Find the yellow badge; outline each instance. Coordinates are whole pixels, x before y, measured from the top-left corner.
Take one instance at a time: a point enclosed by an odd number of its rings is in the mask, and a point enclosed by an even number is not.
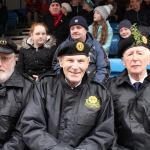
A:
[[[1,40],[0,41],[0,45],[7,45],[7,41]]]
[[[144,36],[142,36],[142,40],[144,44],[147,44],[147,38]]]
[[[79,42],[76,44],[76,49],[79,51],[83,51],[84,47],[83,43]]]
[[[100,99],[99,101],[95,96],[91,96],[87,99],[86,100],[86,101],[84,105],[89,108],[100,108],[101,107],[100,103]]]

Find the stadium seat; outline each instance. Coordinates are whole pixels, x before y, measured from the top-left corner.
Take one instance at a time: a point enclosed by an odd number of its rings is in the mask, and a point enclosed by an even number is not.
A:
[[[111,28],[112,26],[113,32],[114,33],[119,33],[118,30],[118,25],[120,24],[116,23],[110,23]]]
[[[113,36],[110,48],[109,56],[110,58],[115,57],[116,57],[117,52],[118,48],[118,42],[120,39],[120,38],[119,34],[113,34]]]
[[[18,20],[17,13],[12,12],[8,12],[8,17],[6,25],[6,30],[11,28],[12,29],[16,29],[16,27]]]
[[[112,77],[116,76],[124,70],[125,66],[123,66],[122,61],[121,59],[117,58],[109,58],[110,63],[111,71],[110,77]]]

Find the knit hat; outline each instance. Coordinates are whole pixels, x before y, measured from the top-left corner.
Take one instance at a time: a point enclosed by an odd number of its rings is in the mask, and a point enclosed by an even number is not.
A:
[[[72,12],[72,8],[71,8],[70,4],[66,3],[60,3],[62,4],[60,5],[66,9],[68,13]]]
[[[61,5],[61,1],[59,0],[49,0],[48,3],[50,7],[51,3],[55,3],[53,2],[58,3]]]
[[[64,55],[66,56],[71,55],[84,55],[89,56],[89,54],[90,48],[88,44],[82,42],[74,41],[72,42],[70,42],[66,44],[61,48],[60,47],[60,51],[59,49],[57,56],[58,54],[58,57]]]
[[[69,28],[74,25],[79,25],[83,26],[86,30],[88,30],[88,26],[87,22],[85,18],[81,16],[76,16],[72,18],[69,24]]]
[[[118,46],[118,50],[117,55],[120,59],[122,57],[124,52],[128,49],[132,47],[136,47],[141,46],[145,47],[149,49],[149,45],[147,37],[144,36],[140,33],[135,25],[132,25],[131,30],[131,35],[129,37],[122,40],[120,42]]]
[[[110,5],[99,6],[94,9],[94,11],[98,11],[100,13],[104,20],[106,20],[110,14],[110,13],[113,8],[113,6],[109,4]]]
[[[4,38],[0,38],[0,53],[10,54],[11,53],[16,53],[17,51],[17,45],[11,40]]]
[[[84,2],[86,2],[92,9],[94,6],[94,5],[92,1],[90,0],[84,0]]]
[[[120,31],[120,29],[124,27],[130,29],[132,25],[130,21],[126,19],[125,19],[121,21],[118,26],[118,30]]]

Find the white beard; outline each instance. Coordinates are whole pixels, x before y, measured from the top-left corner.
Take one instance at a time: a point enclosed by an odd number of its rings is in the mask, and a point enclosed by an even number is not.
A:
[[[11,63],[11,65],[9,71],[7,69],[6,71],[4,67],[0,67],[0,70],[4,70],[2,71],[4,72],[0,71],[0,83],[1,84],[7,81],[10,77],[14,71],[14,65],[15,67],[14,63]]]

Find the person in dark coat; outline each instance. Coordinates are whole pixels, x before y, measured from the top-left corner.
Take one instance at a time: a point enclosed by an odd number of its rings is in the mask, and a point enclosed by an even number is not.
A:
[[[24,143],[20,134],[15,128],[16,125],[21,113],[24,109],[33,90],[34,86],[34,85],[26,76],[22,76],[15,67],[16,62],[16,58],[15,53],[17,48],[16,44],[12,41],[4,38],[0,38],[0,150],[24,150],[25,147],[25,143]]]
[[[86,72],[90,59],[88,55],[90,49],[88,45],[84,43],[76,41],[77,42],[71,42],[67,44],[59,51],[58,55],[59,59],[62,69],[60,74],[45,76],[41,79],[39,83],[35,89],[33,96],[29,101],[29,102],[19,124],[18,123],[17,129],[22,133],[23,139],[27,145],[31,150],[44,150],[48,149],[55,150],[106,150],[112,144],[114,137],[114,114],[113,110],[112,101],[110,94],[104,85],[94,81],[88,80]]]
[[[48,29],[46,25],[42,23],[36,23],[32,24],[30,31],[31,36],[23,39],[21,48],[19,54],[17,65],[17,67],[20,73],[25,74],[30,77],[31,80],[38,80],[38,78],[44,74],[48,73],[53,72],[52,63],[56,48],[56,40],[53,36],[49,35],[47,35],[48,31]]]
[[[94,14],[93,10],[94,6],[93,2],[90,0],[84,0],[83,3],[83,11],[82,16],[87,20],[88,26],[92,24],[93,22],[93,18]]]
[[[0,37],[1,37],[5,30],[8,17],[7,8],[6,6],[3,6],[3,2],[4,1],[0,0]]]
[[[49,13],[45,15],[39,19],[39,22],[44,22],[47,26],[49,30],[49,34],[54,35],[57,41],[57,46],[61,43],[68,37],[69,33],[69,23],[70,19],[62,13],[61,8],[60,1],[58,0],[52,0],[51,2],[50,0],[49,9]]]
[[[148,26],[146,27],[150,26],[150,10],[149,10],[142,8],[141,7],[142,0],[133,0],[129,2],[131,3],[130,4],[131,10],[125,12],[123,17],[124,19],[128,19],[131,23],[132,24],[136,23],[139,27],[139,25]]]
[[[118,50],[117,56],[122,59],[123,65],[127,68],[116,77],[112,78],[107,84],[107,86],[112,95],[114,106],[115,118],[116,142],[114,142],[114,146],[112,150],[116,149],[119,150],[146,150],[150,149],[150,127],[149,129],[150,121],[150,116],[149,118],[150,110],[149,112],[150,104],[150,70],[145,69],[150,62],[150,51],[148,48],[148,42],[147,38],[139,33],[135,27],[130,36],[121,41],[119,45]]]

